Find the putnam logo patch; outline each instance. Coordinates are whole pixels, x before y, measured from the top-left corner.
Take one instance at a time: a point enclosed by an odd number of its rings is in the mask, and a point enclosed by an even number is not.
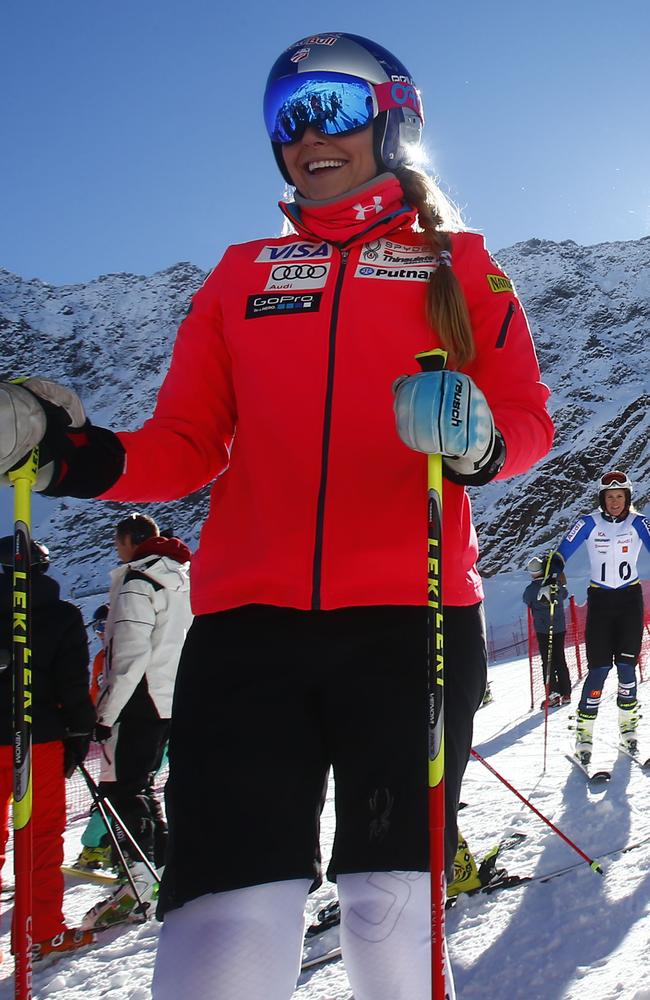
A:
[[[260,318],[276,315],[290,316],[316,312],[320,309],[321,292],[314,293],[290,294],[261,294],[248,296],[245,319]]]
[[[359,264],[356,269],[354,277],[396,280],[410,280],[427,282],[430,279],[433,269],[432,267],[379,267]]]
[[[491,274],[487,274],[486,278],[491,291],[496,293],[501,292],[509,292],[514,294],[514,289],[511,281],[506,277],[502,275]]]

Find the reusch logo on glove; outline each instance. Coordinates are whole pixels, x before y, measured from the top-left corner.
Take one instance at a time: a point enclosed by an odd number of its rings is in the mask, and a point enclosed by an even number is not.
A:
[[[454,427],[460,426],[461,422],[462,399],[463,393],[463,383],[459,380],[457,380],[454,388],[454,392],[452,404],[452,413],[451,422]]]

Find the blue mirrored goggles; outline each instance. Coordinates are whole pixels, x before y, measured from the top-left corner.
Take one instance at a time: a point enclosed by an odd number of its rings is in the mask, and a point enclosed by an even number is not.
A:
[[[264,118],[268,134],[272,141],[284,144],[295,142],[301,139],[306,129],[311,126],[326,135],[342,135],[366,127],[380,111],[373,86],[363,79],[332,72],[312,72],[314,73],[279,78],[268,86],[264,100]]]

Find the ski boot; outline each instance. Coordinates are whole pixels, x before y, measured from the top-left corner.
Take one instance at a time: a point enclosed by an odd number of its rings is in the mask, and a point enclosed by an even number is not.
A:
[[[548,708],[558,707],[562,702],[561,695],[557,692],[553,691],[549,693],[548,699],[545,698],[540,705],[540,710],[544,710],[548,704]]]
[[[81,871],[90,872],[99,870],[112,868],[112,850],[110,845],[92,847],[84,846],[80,854],[74,863],[72,867]]]
[[[151,916],[158,894],[159,880],[153,876],[148,867],[141,861],[129,863],[129,871],[140,899],[136,898],[129,880],[125,875],[110,896],[99,902],[86,913],[81,922],[81,929],[86,930],[109,927],[114,924],[130,921],[136,922],[146,920]]]
[[[34,943],[32,947],[32,961],[36,963],[56,958],[62,954],[88,946],[96,941],[96,935],[90,930],[85,930],[74,928],[65,928],[50,939],[40,942]]]
[[[454,861],[454,874],[453,879],[447,887],[447,899],[452,898],[463,892],[469,892],[481,888],[484,884],[479,877],[477,865],[464,837],[459,833],[457,852]]]
[[[618,711],[619,733],[619,742],[622,748],[632,755],[638,753],[637,727],[639,718],[638,711],[638,702],[634,702],[632,706],[619,706]]]
[[[584,767],[588,767],[591,761],[593,738],[593,731],[595,720],[595,715],[589,715],[579,709],[576,714],[576,739],[574,752],[576,757]]]

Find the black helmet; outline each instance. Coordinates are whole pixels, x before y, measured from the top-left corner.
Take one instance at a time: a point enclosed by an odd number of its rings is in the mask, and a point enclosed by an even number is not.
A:
[[[94,611],[92,619],[93,624],[97,622],[105,621],[107,618],[109,610],[109,606],[106,604],[102,604]]]
[[[46,572],[50,562],[50,557],[49,550],[45,544],[32,538],[31,543],[31,565],[40,567],[42,572]],[[9,570],[13,569],[14,563],[14,535],[8,535],[0,539],[0,565],[5,569]]]
[[[375,157],[379,169],[392,170],[412,159],[411,149],[419,144],[424,118],[420,96],[408,70],[393,54],[376,43],[361,36],[340,32],[328,32],[304,38],[290,45],[275,62],[269,74],[264,97],[264,119],[279,169],[289,184],[293,182],[285,166],[281,151],[281,145],[298,140],[309,125],[331,135],[357,131],[374,121]]]

